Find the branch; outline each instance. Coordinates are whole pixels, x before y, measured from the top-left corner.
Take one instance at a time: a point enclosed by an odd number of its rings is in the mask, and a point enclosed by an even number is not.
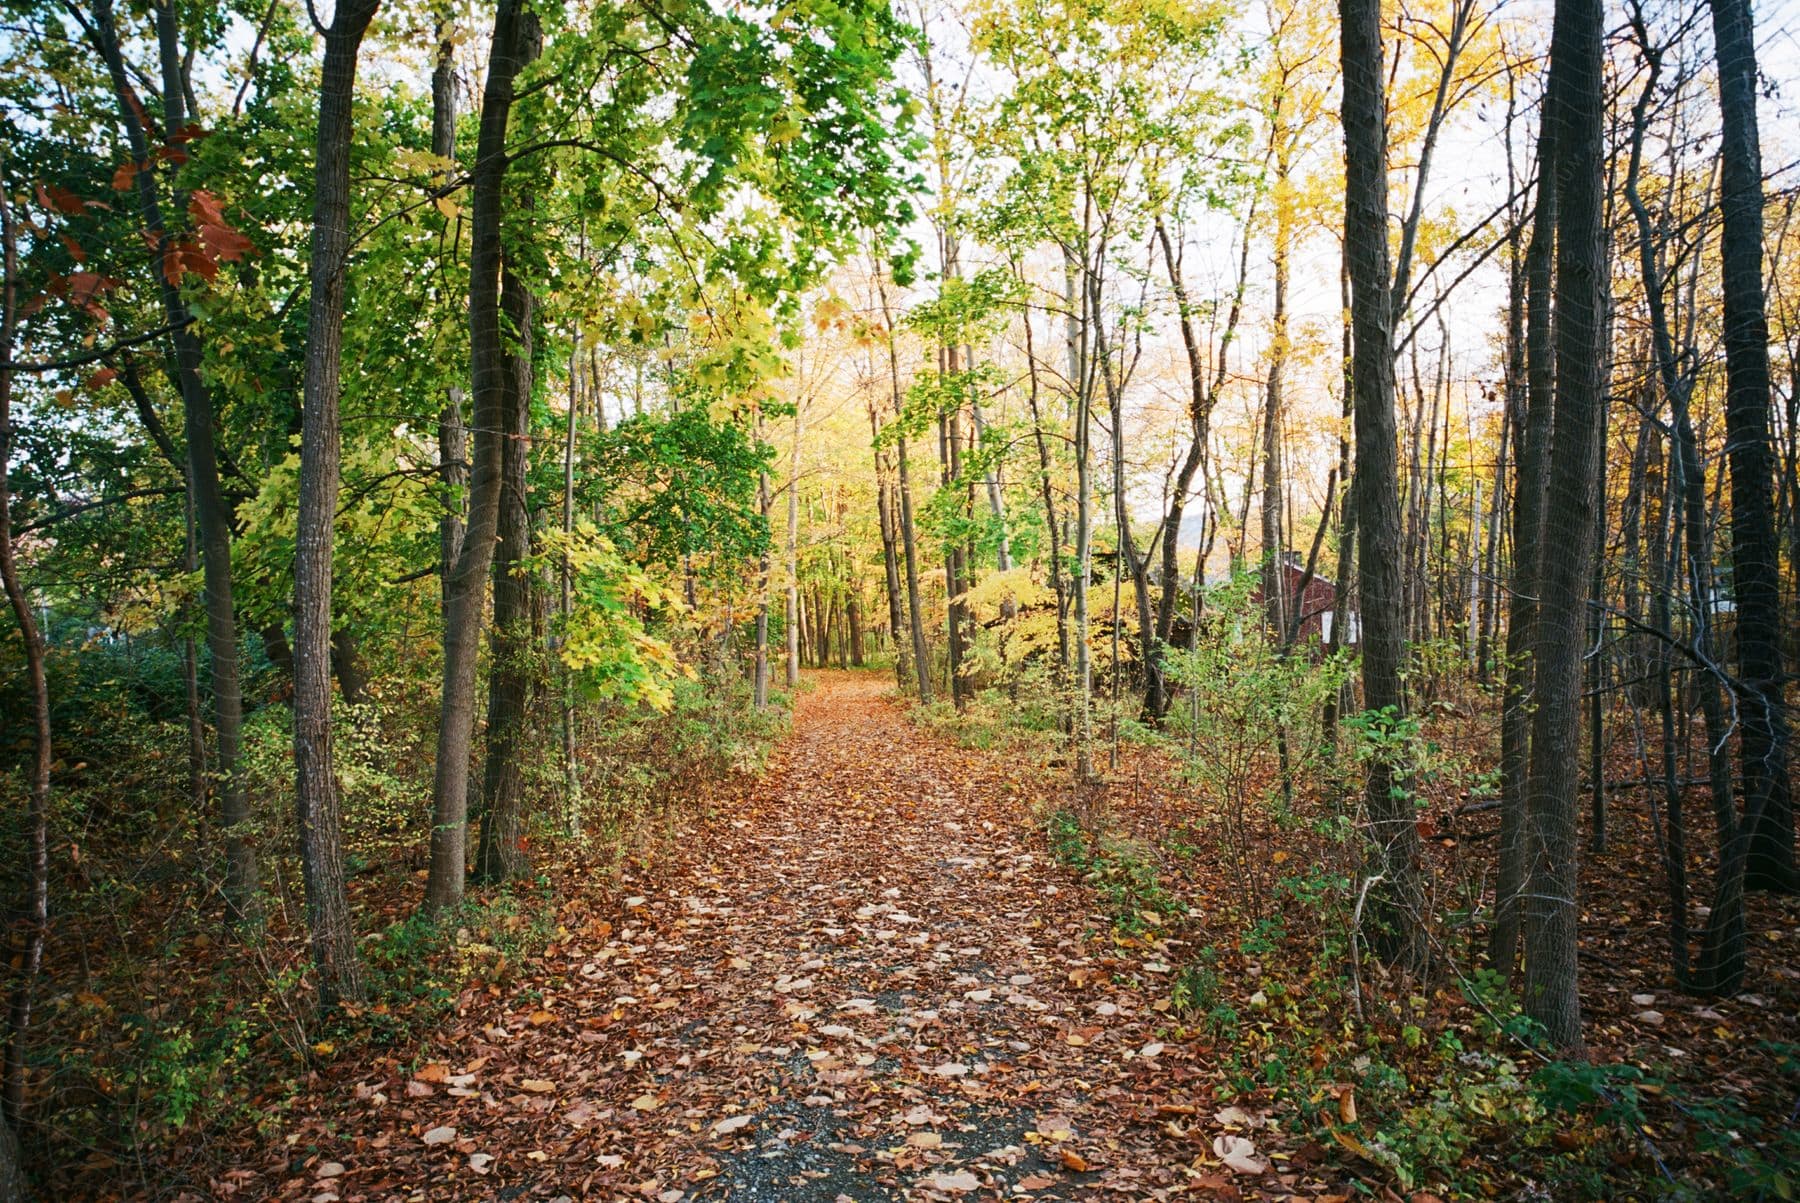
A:
[[[190,315],[178,321],[119,340],[105,347],[65,359],[33,362],[8,362],[1,366],[14,371],[39,374],[84,366],[103,361],[120,351],[155,340],[192,324],[196,319]]]
[[[108,497],[85,502],[72,503],[56,513],[16,528],[16,535],[23,535],[52,526],[86,512],[138,499],[185,494],[185,485],[130,490]]]

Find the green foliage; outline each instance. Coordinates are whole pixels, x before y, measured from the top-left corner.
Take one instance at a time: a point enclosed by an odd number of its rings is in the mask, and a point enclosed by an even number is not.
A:
[[[770,466],[771,448],[756,445],[739,423],[716,418],[707,408],[691,408],[664,415],[638,415],[588,439],[585,459],[590,466],[577,490],[580,503],[599,512],[598,527],[624,554],[644,564],[675,569],[684,557],[700,557],[716,571],[724,571],[760,555],[769,545],[768,523],[756,505],[758,474]]]
[[[1120,933],[1135,934],[1155,929],[1187,912],[1188,906],[1165,888],[1151,850],[1132,840],[1090,832],[1072,810],[1058,809],[1046,818],[1047,839],[1056,858],[1082,874],[1083,880],[1095,889]]]
[[[1346,657],[1319,659],[1305,649],[1285,649],[1265,628],[1260,604],[1251,597],[1258,580],[1253,572],[1240,572],[1223,585],[1207,589],[1202,633],[1192,650],[1167,652],[1164,659],[1168,679],[1187,692],[1170,713],[1168,746],[1179,756],[1183,778],[1202,804],[1195,826],[1216,832],[1221,850],[1237,877],[1241,903],[1253,920],[1259,918],[1269,893],[1270,860],[1260,849],[1259,834],[1267,822],[1286,825],[1295,821],[1291,799],[1320,792],[1330,760],[1331,745],[1321,737],[1318,716],[1325,700],[1340,687],[1350,667]]]

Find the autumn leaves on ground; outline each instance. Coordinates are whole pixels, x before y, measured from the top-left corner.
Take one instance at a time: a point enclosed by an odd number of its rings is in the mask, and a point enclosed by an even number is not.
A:
[[[568,902],[555,943],[502,989],[475,985],[417,1055],[328,1065],[312,1088],[318,1101],[300,1130],[219,1187],[243,1198],[597,1198],[783,1200],[1125,1197],[1254,1190],[1266,1170],[1283,1195],[1314,1185],[1269,1159],[1285,1151],[1256,1114],[1220,1102],[1205,1057],[1158,1034],[1167,1025],[1169,952],[1154,939],[1120,948],[1088,890],[1051,859],[1033,815],[1034,790],[1000,759],[923,737],[895,715],[877,675],[823,675],[767,773],[690,832],[627,894],[594,893]]]

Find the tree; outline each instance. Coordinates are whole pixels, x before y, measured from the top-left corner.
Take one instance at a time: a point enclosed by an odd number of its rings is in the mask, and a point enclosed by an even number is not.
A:
[[[243,830],[249,818],[249,802],[239,765],[243,718],[237,621],[233,598],[231,512],[222,490],[215,438],[213,396],[202,374],[203,349],[194,314],[180,291],[188,250],[166,225],[158,187],[157,163],[170,157],[151,145],[146,112],[132,84],[118,35],[112,0],[94,0],[90,17],[70,9],[81,22],[108,73],[119,118],[131,155],[131,173],[144,230],[153,245],[150,260],[173,350],[174,374],[183,403],[188,485],[200,538],[217,769],[220,779],[220,814],[226,870],[224,894],[228,918],[235,922],[252,918],[256,907],[257,869],[254,852]],[[173,0],[154,6],[166,130],[171,136],[187,128],[186,87]],[[173,197],[177,211],[186,208],[190,200],[178,190]]]
[[[1353,347],[1351,369],[1354,403],[1358,589],[1363,641],[1362,677],[1365,706],[1380,724],[1398,726],[1405,715],[1400,679],[1405,640],[1400,571],[1400,526],[1394,398],[1394,300],[1388,248],[1387,134],[1380,4],[1375,0],[1340,0],[1343,126],[1345,142],[1345,233],[1350,280]],[[1379,750],[1370,759],[1365,798],[1369,817],[1371,904],[1365,915],[1372,942],[1391,963],[1417,968],[1425,962],[1419,838],[1401,764]]]
[[[502,260],[501,219],[509,158],[507,137],[517,77],[527,60],[527,16],[522,0],[497,0],[472,181],[469,312],[474,433],[466,533],[445,590],[443,675],[433,801],[432,842],[424,905],[429,912],[455,906],[463,896],[467,854],[468,791],[478,648],[487,579],[493,561],[503,475],[504,427],[510,373],[502,336],[501,285]]]
[[[476,858],[476,879],[489,884],[507,880],[527,869],[523,814],[525,725],[538,682],[533,663],[533,587],[527,562],[532,552],[531,516],[527,498],[533,388],[534,325],[537,304],[520,254],[502,249],[501,308],[511,337],[503,347],[502,451],[496,548],[492,568],[493,605],[482,818]],[[522,68],[541,54],[543,38],[534,13],[521,17],[519,54]],[[530,233],[534,204],[527,197],[512,206],[520,226],[510,236],[522,243]]]
[[[347,895],[332,733],[332,604],[334,539],[340,476],[339,392],[350,218],[350,163],[357,56],[379,0],[342,0],[324,34],[326,46],[321,74],[310,273],[311,292],[306,355],[295,587],[294,694],[294,745],[297,811],[309,930],[323,1008],[362,999],[363,987]]]
[[[1525,1008],[1554,1045],[1577,1049],[1582,1041],[1577,952],[1579,918],[1577,808],[1582,651],[1595,538],[1601,419],[1609,368],[1606,337],[1610,283],[1603,193],[1606,168],[1604,112],[1592,99],[1603,94],[1604,18],[1600,0],[1558,0],[1552,37],[1550,99],[1544,119],[1554,125],[1556,197],[1555,320],[1555,406],[1540,540],[1561,549],[1540,562],[1532,655],[1535,684],[1529,780],[1526,802]]]
[[[1742,985],[1747,959],[1743,894],[1746,889],[1800,890],[1793,859],[1794,830],[1782,648],[1784,624],[1780,602],[1779,549],[1773,522],[1772,484],[1775,462],[1770,433],[1769,339],[1763,288],[1763,179],[1756,107],[1758,91],[1753,22],[1748,0],[1712,0],[1711,10],[1719,78],[1721,126],[1721,264],[1727,385],[1726,436],[1731,489],[1732,584],[1737,604],[1736,638],[1738,674],[1734,687],[1742,723],[1738,750],[1744,803],[1734,823],[1728,823],[1699,968],[1701,985],[1715,993],[1734,994]]]
[[[1548,453],[1555,407],[1551,307],[1556,231],[1557,164],[1556,125],[1542,118],[1538,135],[1536,196],[1529,235],[1513,303],[1523,311],[1522,343],[1514,353],[1523,360],[1523,381],[1516,381],[1510,400],[1516,442],[1513,517],[1513,571],[1508,603],[1501,745],[1501,809],[1495,915],[1489,942],[1489,958],[1502,974],[1513,975],[1523,914],[1520,904],[1527,873],[1527,795],[1530,767],[1530,733],[1534,672],[1533,649]],[[1548,112],[1553,98],[1547,89],[1542,106]]]

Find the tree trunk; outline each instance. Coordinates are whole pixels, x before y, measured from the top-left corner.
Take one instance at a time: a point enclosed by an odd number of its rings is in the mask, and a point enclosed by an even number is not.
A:
[[[192,596],[183,600],[182,611],[184,634],[182,640],[182,667],[187,737],[188,783],[189,797],[196,815],[205,814],[209,790],[206,757],[206,727],[199,681],[200,660],[197,642],[192,634]],[[184,499],[184,534],[183,569],[191,577],[199,568],[198,536],[191,489],[187,490]],[[185,474],[185,464],[178,462],[175,466]]]
[[[800,606],[797,570],[799,507],[798,494],[799,461],[803,428],[802,404],[797,401],[793,422],[793,444],[790,456],[787,505],[786,551],[786,684],[789,690],[797,688],[800,678],[801,629],[800,624]]]
[[[164,224],[148,136],[118,40],[112,0],[95,0],[90,28],[97,52],[106,66],[132,156],[140,216],[152,246],[151,262],[174,349],[175,379],[183,400],[188,482],[200,537],[213,711],[220,791],[220,823],[226,868],[225,901],[228,919],[234,923],[254,918],[256,908],[257,868],[254,853],[242,830],[249,817],[248,794],[238,765],[243,714],[230,557],[230,512],[220,484],[211,394],[201,374],[202,346],[176,279],[170,275],[167,249],[172,241]],[[172,130],[185,125],[176,16],[171,4],[163,4],[155,10],[163,75],[166,125]]]
[[[564,437],[563,490],[561,524],[564,543],[559,566],[559,612],[563,629],[567,631],[573,608],[573,568],[571,558],[574,519],[577,436],[581,409],[578,383],[580,376],[580,332],[578,327],[573,336],[569,367],[569,392]],[[575,721],[573,683],[565,666],[559,672],[564,791],[565,829],[572,835],[579,831],[579,776],[576,758]],[[729,621],[726,625],[727,636],[733,630]]]
[[[1098,358],[1097,370],[1103,379],[1111,420],[1113,485],[1118,546],[1117,580],[1129,572],[1133,583],[1140,638],[1140,663],[1147,712],[1153,716],[1161,713],[1165,704],[1160,658],[1152,654],[1156,641],[1155,619],[1152,614],[1146,557],[1139,554],[1131,528],[1124,471],[1125,453],[1121,389],[1113,372],[1102,322],[1095,321],[1095,347]],[[1115,607],[1113,618],[1115,655],[1112,667],[1115,697],[1121,676],[1121,662],[1117,653],[1117,636],[1122,620]],[[1091,304],[1096,315],[1100,312],[1100,300],[1096,281]]]
[[[1080,315],[1079,333],[1071,331],[1071,355],[1076,369],[1072,378],[1074,393],[1074,450],[1077,482],[1075,556],[1073,603],[1075,623],[1075,712],[1072,735],[1075,746],[1074,775],[1077,786],[1085,786],[1092,780],[1092,692],[1093,680],[1090,635],[1089,593],[1092,573],[1092,525],[1091,415],[1093,395],[1092,370],[1086,348],[1089,313],[1089,291],[1079,288]]]
[[[1720,850],[1718,888],[1741,899],[1741,890],[1725,890],[1727,877],[1737,871],[1729,855],[1736,829],[1726,737],[1729,728],[1712,633],[1713,601],[1713,554],[1707,518],[1705,472],[1689,407],[1695,372],[1681,365],[1693,359],[1691,346],[1678,354],[1669,318],[1651,218],[1637,188],[1650,104],[1656,93],[1662,57],[1640,21],[1633,28],[1647,67],[1646,81],[1634,108],[1631,153],[1623,191],[1634,218],[1656,373],[1670,409],[1671,442],[1668,493],[1670,536],[1665,567],[1671,594],[1678,559],[1684,566],[1691,631],[1689,653],[1700,666],[1695,683],[1705,732],[1713,808]],[[1742,941],[1731,934],[1741,919],[1741,910],[1726,906],[1707,930],[1720,938],[1715,948]],[[1685,861],[1671,870],[1671,895],[1685,899]],[[1665,753],[1666,788],[1679,793],[1672,746]],[[1670,806],[1671,841],[1682,834],[1677,798]],[[1686,948],[1683,934],[1677,961],[1685,975]],[[1674,735],[1673,701],[1664,728]],[[1673,639],[1667,621],[1668,597],[1663,598],[1664,630]],[[1688,983],[1705,988],[1710,973],[1703,969],[1700,979]]]
[[[438,431],[439,477],[444,489],[444,512],[439,521],[439,570],[442,602],[448,612],[452,576],[462,550],[467,499],[463,496],[469,482],[467,435],[463,412],[463,388],[453,385],[446,390],[446,402],[440,414]],[[455,107],[453,17],[447,9],[439,12],[437,60],[432,78],[433,117],[432,152],[446,161],[455,159]]]
[[[330,645],[331,670],[338,684],[340,694],[348,705],[359,705],[365,700],[368,678],[359,653],[358,641],[354,633],[347,627],[340,627],[332,631]]]
[[[1537,197],[1523,271],[1525,321],[1523,339],[1524,383],[1511,397],[1516,446],[1513,516],[1513,572],[1509,593],[1501,744],[1501,813],[1494,925],[1489,938],[1489,959],[1496,970],[1509,978],[1515,970],[1522,918],[1520,903],[1526,875],[1526,796],[1530,765],[1530,715],[1534,688],[1533,649],[1548,452],[1555,407],[1551,312],[1557,201],[1557,150],[1554,124],[1545,120],[1539,130]]]
[[[867,409],[871,430],[871,445],[874,450],[876,472],[878,519],[883,552],[884,580],[888,609],[889,627],[895,641],[895,668],[897,689],[905,690],[908,682],[908,657],[900,640],[900,632],[905,621],[896,532],[897,516],[894,511],[894,488],[891,476],[891,463],[885,449],[880,444],[880,422],[872,393],[867,399]]]
[[[1263,599],[1269,631],[1284,632],[1287,626],[1286,602],[1285,543],[1281,519],[1282,471],[1280,442],[1283,398],[1283,375],[1288,352],[1287,292],[1289,273],[1289,203],[1284,197],[1277,197],[1273,263],[1273,309],[1262,433],[1263,467],[1263,493],[1261,511],[1261,531],[1263,550]],[[1277,155],[1276,191],[1285,191],[1287,171],[1286,155]],[[1274,137],[1280,135],[1278,98]]]
[[[1762,271],[1764,194],[1757,111],[1758,83],[1753,20],[1749,0],[1710,0],[1720,87],[1723,332],[1727,372],[1726,439],[1731,490],[1732,582],[1736,604],[1737,692],[1742,724],[1739,751],[1744,796],[1742,849],[1732,849],[1728,859],[1743,859],[1743,888],[1791,892],[1800,888],[1794,860],[1795,835],[1789,763],[1789,734],[1785,712],[1779,546],[1774,526],[1772,488],[1776,464],[1770,426],[1771,394],[1767,323]],[[1741,957],[1724,954],[1714,962],[1723,982],[1741,978]],[[1723,892],[1715,902],[1715,917],[1742,904]]]
[[[1604,20],[1600,0],[1557,0],[1551,53],[1551,100],[1544,119],[1555,127],[1557,238],[1555,290],[1556,397],[1542,525],[1543,544],[1560,549],[1540,564],[1533,652],[1535,682],[1526,819],[1528,853],[1524,917],[1526,952],[1524,1008],[1557,1048],[1578,1049],[1582,1042],[1578,971],[1578,863],[1577,804],[1583,630],[1593,559],[1601,416],[1607,383],[1606,320],[1610,286],[1603,197],[1605,167],[1603,54]]]
[[[518,876],[530,867],[523,832],[524,758],[526,752],[528,712],[539,683],[534,651],[532,579],[524,567],[531,554],[531,520],[527,496],[533,368],[535,298],[509,255],[503,255],[501,307],[512,337],[505,345],[506,380],[501,427],[504,436],[496,550],[492,567],[493,623],[490,633],[490,678],[482,812],[475,871],[478,882],[493,884]],[[537,58],[541,45],[535,13],[521,16],[519,59],[522,66]]]
[[[467,531],[446,591],[442,695],[434,786],[430,865],[424,905],[429,912],[457,905],[463,897],[467,854],[468,785],[475,706],[476,673],[486,584],[493,556],[500,498],[502,436],[510,374],[502,340],[500,294],[502,252],[500,223],[507,166],[506,140],[515,85],[524,52],[522,0],[498,0],[471,187],[470,330],[474,432]]]
[[[1012,561],[1003,490],[999,477],[997,462],[989,461],[983,470],[983,480],[989,506],[997,530],[996,569],[1003,573],[1012,570]],[[970,402],[971,430],[971,447],[977,447],[986,432],[986,424],[978,397],[972,396]],[[1012,601],[1003,602],[1003,612],[1007,618],[1012,617]]]
[[[860,602],[856,585],[852,583],[846,604],[847,647],[850,664],[856,667],[862,667],[865,659],[864,636]]]
[[[1683,790],[1678,771],[1675,685],[1673,675],[1673,651],[1669,639],[1657,639],[1654,652],[1655,700],[1660,721],[1662,786],[1665,810],[1663,853],[1669,903],[1670,965],[1677,983],[1688,981],[1690,971],[1688,926],[1686,829]],[[1672,632],[1671,603],[1675,592],[1681,523],[1676,473],[1669,471],[1661,491],[1662,499],[1652,545],[1650,613],[1652,624],[1665,633]]]
[[[1384,54],[1379,0],[1340,0],[1346,181],[1346,238],[1352,294],[1355,467],[1364,706],[1390,724],[1404,718],[1400,671],[1404,650],[1394,399],[1393,303],[1388,250],[1388,196]],[[1412,969],[1426,962],[1420,882],[1420,848],[1412,798],[1402,778],[1403,767],[1380,753],[1370,759],[1366,793],[1371,843],[1369,907],[1364,920],[1374,947],[1388,962]]]
[[[963,576],[965,560],[962,544],[953,535],[945,544],[947,638],[948,659],[947,687],[956,708],[961,710],[967,703],[963,670],[966,630],[963,604],[959,599],[968,585]],[[947,490],[955,488],[961,476],[959,417],[957,413],[940,414],[938,426],[941,486]],[[952,347],[939,349],[940,377],[956,377],[958,370],[956,349]]]
[[[1039,485],[1045,513],[1046,535],[1049,545],[1049,571],[1056,603],[1056,625],[1058,640],[1058,654],[1056,684],[1059,689],[1064,687],[1069,666],[1068,602],[1063,570],[1062,524],[1055,505],[1052,477],[1052,463],[1040,408],[1040,387],[1030,311],[1027,307],[1022,314],[1028,381],[1028,403],[1039,464]]]
[[[764,544],[758,562],[758,605],[755,623],[755,654],[753,684],[753,707],[760,711],[768,706],[770,675],[769,650],[769,623],[771,572],[771,554],[768,540]],[[767,471],[763,469],[758,476],[758,505],[766,534],[772,502]],[[760,410],[756,417],[756,442],[762,445]]]
[[[321,74],[310,273],[311,297],[306,353],[295,586],[295,655],[294,735],[297,810],[307,917],[323,1010],[362,999],[363,991],[353,920],[348,905],[332,734],[332,602],[335,519],[340,477],[339,395],[350,216],[350,157],[357,55],[379,0],[340,0],[328,31]]]
[[[1355,396],[1353,373],[1353,332],[1350,299],[1349,251],[1346,246],[1340,256],[1341,353],[1343,392],[1338,465],[1343,494],[1339,518],[1337,575],[1333,597],[1333,622],[1324,642],[1327,655],[1334,656],[1350,642],[1349,624],[1355,599],[1351,580],[1354,569],[1358,503],[1349,432],[1354,420]],[[1328,755],[1335,761],[1337,751],[1339,714],[1350,692],[1348,681],[1330,694],[1321,709],[1321,736]]]
[[[929,659],[921,597],[917,547],[911,497],[908,446],[903,430],[896,436],[896,458],[899,534],[904,558],[908,618],[916,681],[921,703],[929,705],[932,700]],[[903,415],[903,397],[900,379],[894,321],[883,282],[878,275],[876,284],[883,315],[883,325],[888,355],[892,405],[897,419]]]

